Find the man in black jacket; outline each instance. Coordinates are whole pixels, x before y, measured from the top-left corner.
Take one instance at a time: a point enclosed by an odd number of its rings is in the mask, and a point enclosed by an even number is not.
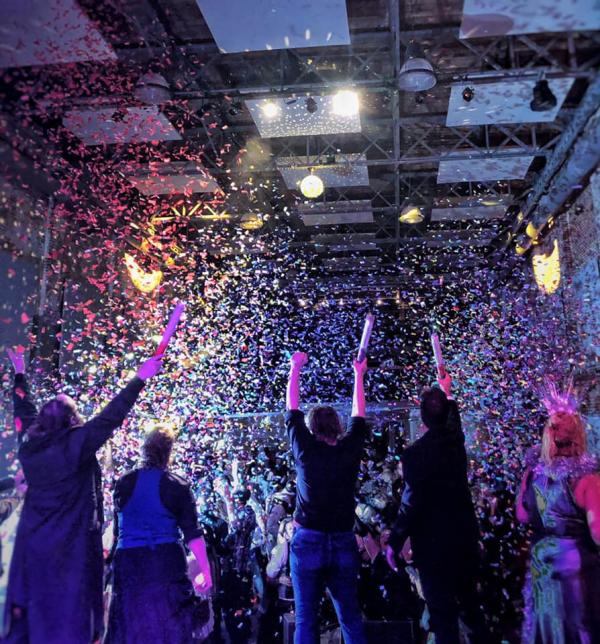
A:
[[[459,644],[459,618],[463,624],[471,642],[484,642],[487,635],[477,593],[478,543],[479,531],[467,479],[467,459],[459,412],[456,402],[450,397],[451,379],[445,372],[438,382],[440,387],[425,388],[421,395],[421,417],[428,431],[403,453],[402,462],[405,485],[400,509],[393,528],[386,554],[391,567],[396,568],[396,556],[409,536],[415,565],[418,569],[424,596],[429,610],[431,629],[435,635],[437,644]]]

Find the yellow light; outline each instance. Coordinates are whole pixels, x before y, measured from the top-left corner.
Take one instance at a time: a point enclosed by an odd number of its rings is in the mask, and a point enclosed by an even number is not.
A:
[[[536,248],[532,255],[532,263],[533,271],[537,286],[543,292],[549,295],[554,293],[559,288],[561,277],[560,254],[559,252],[558,241],[556,238],[553,242],[553,249],[546,255],[541,247]]]
[[[358,114],[359,108],[359,101],[358,94],[351,90],[341,90],[334,95],[332,101],[332,110],[335,115],[345,117],[349,117]]]
[[[148,273],[144,272],[133,257],[129,254],[125,252],[124,259],[125,264],[132,282],[137,289],[144,293],[149,293],[153,291],[158,287],[162,280],[163,274],[160,270],[152,271]]]
[[[264,116],[269,119],[272,119],[276,117],[280,114],[281,110],[280,105],[272,101],[266,101],[261,106],[261,110]]]
[[[245,230],[256,230],[262,228],[263,224],[262,219],[258,215],[252,214],[244,214],[241,219],[240,227]]]
[[[540,228],[536,228],[533,223],[534,222],[528,222],[525,233],[526,232],[527,236],[534,240],[536,239],[539,234],[540,230]]]
[[[402,211],[399,217],[400,222],[407,224],[416,224],[422,222],[424,218],[422,211],[419,207],[415,206],[409,206]]]
[[[303,178],[300,184],[300,189],[303,195],[307,198],[317,198],[323,193],[324,189],[324,185],[322,180],[316,175],[311,173]]]

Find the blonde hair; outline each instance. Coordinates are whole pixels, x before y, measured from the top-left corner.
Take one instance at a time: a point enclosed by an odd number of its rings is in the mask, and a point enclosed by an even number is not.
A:
[[[145,467],[164,469],[168,466],[172,448],[177,436],[176,429],[171,425],[164,423],[156,423],[146,435],[142,448],[143,458],[143,463]]]
[[[563,411],[559,411],[551,415],[548,419],[544,427],[542,441],[541,457],[544,462],[548,464],[553,460],[556,455],[556,447],[552,430],[552,424],[555,419],[571,419],[574,429],[573,436],[570,437],[573,441],[576,451],[576,456],[582,456],[587,450],[587,441],[584,421],[578,413],[572,413]]]

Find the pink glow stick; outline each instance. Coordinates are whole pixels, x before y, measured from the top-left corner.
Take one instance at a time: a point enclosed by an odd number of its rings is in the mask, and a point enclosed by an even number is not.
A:
[[[375,319],[373,314],[369,313],[366,317],[362,335],[357,358],[358,362],[362,362],[366,356],[368,348],[369,342]]]
[[[445,369],[443,357],[439,337],[435,332],[431,334],[431,339],[434,356],[438,373],[441,377],[445,373]]]
[[[185,304],[180,302],[176,306],[172,313],[163,335],[162,339],[154,355],[157,356],[163,355],[169,343],[171,338],[175,332],[182,314],[185,308]]]

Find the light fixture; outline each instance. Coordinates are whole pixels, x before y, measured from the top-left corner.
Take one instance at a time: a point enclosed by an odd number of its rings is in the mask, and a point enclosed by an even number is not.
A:
[[[407,224],[416,224],[420,223],[424,220],[424,216],[421,207],[409,205],[403,208],[399,217],[399,222]]]
[[[252,213],[247,213],[242,216],[240,226],[244,230],[251,231],[260,229],[264,224],[262,218],[256,214]]]
[[[300,189],[303,195],[307,198],[313,199],[318,197],[324,192],[324,184],[320,177],[319,177],[311,172],[311,173],[305,176],[300,183]]]
[[[137,289],[144,293],[149,293],[155,290],[160,284],[162,280],[163,274],[161,270],[152,271],[148,273],[144,272],[132,255],[125,253],[124,260],[126,267],[132,282]]]
[[[437,79],[431,63],[426,59],[420,46],[412,40],[407,47],[406,52],[405,61],[400,70],[398,80],[398,85],[401,90],[412,92],[424,91],[432,88],[436,85]]]
[[[561,269],[559,248],[557,239],[554,238],[552,248],[549,252],[541,246],[536,247],[532,254],[532,264],[535,280],[538,287],[543,293],[550,295],[554,293],[559,287],[561,278]]]
[[[471,87],[465,87],[462,92],[462,97],[465,102],[471,102],[474,97],[475,92],[473,88]]]
[[[314,114],[318,110],[318,106],[317,103],[314,98],[309,96],[306,100],[305,104],[306,108],[306,109],[310,114]]]
[[[535,112],[548,111],[554,108],[557,104],[557,99],[551,90],[546,79],[539,79],[535,85],[533,91],[533,98],[530,104],[530,109]]]
[[[335,115],[343,117],[349,117],[358,114],[359,108],[359,100],[358,95],[355,91],[349,90],[341,90],[334,95],[332,99],[332,110]]]
[[[272,119],[276,117],[280,114],[281,110],[280,105],[273,101],[265,101],[261,106],[261,110],[264,116],[268,119]]]
[[[172,95],[169,83],[161,74],[153,72],[147,72],[139,78],[135,86],[134,95],[137,100],[146,104],[153,105],[159,105],[171,100]]]

